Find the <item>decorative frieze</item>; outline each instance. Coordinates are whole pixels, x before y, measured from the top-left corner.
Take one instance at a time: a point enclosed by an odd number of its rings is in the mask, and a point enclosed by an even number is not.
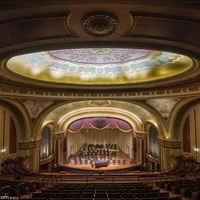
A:
[[[146,139],[145,140],[147,139],[147,133],[145,132],[137,132],[136,130],[136,138]]]
[[[19,150],[25,150],[34,148],[38,147],[41,143],[41,139],[36,141],[23,142],[19,142]]]
[[[64,138],[64,132],[58,132],[60,133],[52,134],[52,139],[55,140]]]
[[[160,160],[158,158],[154,157],[151,155],[147,153],[146,152],[146,157],[148,160],[148,161],[156,163],[160,163]]]
[[[181,141],[175,141],[163,140],[159,139],[159,144],[164,147],[175,149],[181,149]]]

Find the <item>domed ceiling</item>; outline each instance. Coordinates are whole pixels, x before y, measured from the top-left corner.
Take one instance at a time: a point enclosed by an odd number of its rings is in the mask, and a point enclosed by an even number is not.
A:
[[[7,63],[7,68],[19,76],[29,79],[55,83],[79,85],[122,85],[149,82],[159,80],[166,80],[170,77],[180,75],[192,68],[194,62],[189,57],[174,53],[151,50],[139,49],[117,48],[80,48],[78,49],[69,49],[55,50],[43,52],[39,52],[12,57]]]

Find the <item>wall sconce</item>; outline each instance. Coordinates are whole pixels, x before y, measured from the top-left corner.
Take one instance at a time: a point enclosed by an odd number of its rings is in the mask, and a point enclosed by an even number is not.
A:
[[[0,150],[1,152],[2,153],[6,152],[6,149],[2,149]]]
[[[196,153],[197,154],[198,153],[200,149],[195,147],[194,150]]]
[[[5,147],[4,149],[1,149],[0,151],[2,154],[3,157],[4,155],[4,154],[6,151]]]

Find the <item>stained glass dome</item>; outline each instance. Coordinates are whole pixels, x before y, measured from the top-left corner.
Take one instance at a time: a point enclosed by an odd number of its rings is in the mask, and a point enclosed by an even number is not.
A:
[[[42,81],[47,81],[67,84],[90,85],[99,84],[97,85],[106,84],[122,84],[139,83],[168,78],[184,72],[191,68],[193,64],[192,60],[189,57],[175,53],[151,50],[140,49],[108,48],[84,48],[80,49],[71,49],[55,50],[43,52],[39,52],[22,55],[14,57],[8,60],[7,65],[8,69],[21,76]]]

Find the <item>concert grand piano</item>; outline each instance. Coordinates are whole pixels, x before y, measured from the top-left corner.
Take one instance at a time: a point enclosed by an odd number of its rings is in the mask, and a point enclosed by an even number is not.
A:
[[[98,168],[105,166],[108,166],[109,162],[109,160],[96,160],[95,163],[95,167]]]

